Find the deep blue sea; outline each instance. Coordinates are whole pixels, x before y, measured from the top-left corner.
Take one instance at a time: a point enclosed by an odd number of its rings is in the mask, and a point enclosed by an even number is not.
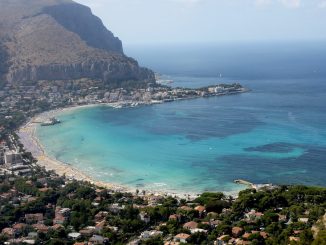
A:
[[[236,179],[245,179],[255,183],[300,184],[326,186],[326,44],[315,42],[303,43],[245,43],[186,45],[162,45],[130,46],[125,48],[125,52],[138,60],[140,64],[151,68],[166,77],[174,80],[173,86],[198,87],[211,84],[239,82],[253,91],[238,95],[190,100],[135,108],[115,109],[104,106],[77,110],[59,115],[63,123],[52,127],[39,128],[37,133],[48,154],[78,168],[97,179],[121,184],[140,189],[162,190],[180,192],[222,191],[231,192],[243,188],[232,183]]]

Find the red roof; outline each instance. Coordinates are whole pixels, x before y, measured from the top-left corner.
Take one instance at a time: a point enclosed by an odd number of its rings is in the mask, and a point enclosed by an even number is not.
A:
[[[177,214],[173,214],[169,216],[169,220],[177,220],[181,218],[181,216]]]
[[[250,237],[251,233],[247,233],[243,234],[242,238],[247,239]]]
[[[203,212],[207,209],[203,206],[199,206],[195,207],[195,211],[196,210],[199,212]]]
[[[18,223],[14,225],[13,226],[12,228],[16,230],[21,230],[25,228],[26,226],[26,224],[22,223]]]
[[[49,227],[43,224],[35,224],[31,226],[36,229],[38,231],[43,232],[47,232],[49,228]]]
[[[241,232],[242,234],[243,228],[239,227],[233,227],[232,230],[232,234],[236,236],[239,236],[240,234]]]
[[[187,239],[191,236],[189,234],[183,233],[179,233],[181,234],[177,234],[175,237],[175,238],[182,239]]]
[[[189,229],[196,229],[198,227],[198,223],[193,221],[192,221],[185,223],[183,226],[184,228]]]

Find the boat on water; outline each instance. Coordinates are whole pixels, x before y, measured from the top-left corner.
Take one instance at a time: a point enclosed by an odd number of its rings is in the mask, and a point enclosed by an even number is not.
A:
[[[51,118],[50,118],[47,120],[41,123],[41,126],[50,126],[55,125],[60,123],[62,122],[58,119],[54,117],[53,117]]]

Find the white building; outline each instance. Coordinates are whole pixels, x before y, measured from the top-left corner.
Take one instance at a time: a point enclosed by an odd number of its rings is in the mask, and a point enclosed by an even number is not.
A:
[[[10,152],[5,152],[4,159],[4,161],[5,165],[9,166],[13,165],[22,164],[22,158],[20,153],[12,151],[8,151]]]

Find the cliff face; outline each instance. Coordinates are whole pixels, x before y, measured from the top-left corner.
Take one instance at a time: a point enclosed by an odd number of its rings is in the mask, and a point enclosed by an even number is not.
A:
[[[69,3],[65,4],[57,5],[44,8],[43,12],[50,15],[52,17],[60,24],[65,28],[70,31],[79,35],[79,37],[83,40],[90,46],[96,48],[103,49],[107,51],[113,51],[123,53],[121,41],[116,37],[111,32],[107,30],[100,19],[92,14],[89,8],[79,4]]]
[[[130,80],[145,82],[154,82],[154,73],[146,68],[141,68],[136,61],[124,55],[121,41],[105,28],[101,20],[92,14],[89,8],[69,0],[0,0],[0,43],[6,55],[0,55],[2,63],[8,66],[3,72],[7,81],[11,83],[22,83],[26,81],[53,80],[75,80],[85,78],[101,80],[105,83]]]
[[[105,82],[116,81],[125,81],[134,80],[135,82],[147,80],[149,83],[153,79],[151,71],[145,68],[140,68],[135,60],[118,57],[121,59],[109,60],[89,60],[89,59],[79,62],[68,64],[58,64],[30,66],[30,65],[16,69],[12,69],[7,75],[7,80],[10,82],[37,81],[42,80],[78,80],[82,78],[87,78],[97,80],[101,80]]]

